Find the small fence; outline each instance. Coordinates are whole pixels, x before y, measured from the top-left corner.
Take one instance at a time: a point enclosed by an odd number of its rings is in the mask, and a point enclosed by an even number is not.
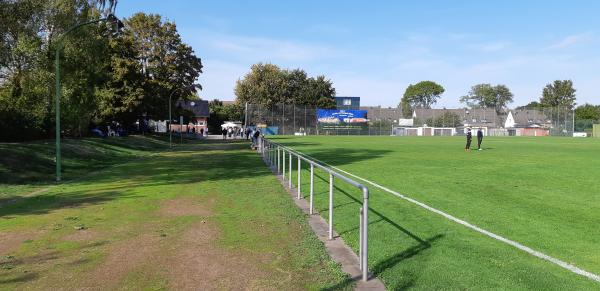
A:
[[[369,189],[363,185],[331,169],[292,149],[266,139],[262,139],[259,148],[259,152],[262,156],[266,164],[280,175],[283,181],[286,182],[286,168],[288,168],[288,175],[287,179],[289,188],[292,189],[293,185],[292,169],[294,156],[297,161],[297,199],[302,199],[301,188],[301,180],[302,160],[310,165],[309,211],[311,215],[314,213],[314,174],[315,168],[321,169],[329,174],[329,193],[328,228],[329,239],[333,240],[333,224],[334,178],[337,178],[361,190],[363,195],[363,204],[359,212],[359,264],[362,274],[362,281],[368,281],[368,215]]]

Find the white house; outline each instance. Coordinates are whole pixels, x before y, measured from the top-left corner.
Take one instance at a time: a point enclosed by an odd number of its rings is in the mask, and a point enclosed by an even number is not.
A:
[[[512,111],[509,111],[509,113],[506,119],[504,124],[504,128],[514,128],[516,124],[515,120],[513,116]]]

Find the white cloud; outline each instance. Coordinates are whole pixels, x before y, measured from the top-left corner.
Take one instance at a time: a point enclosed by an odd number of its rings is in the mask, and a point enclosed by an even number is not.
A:
[[[224,54],[238,54],[237,58],[254,59],[256,62],[261,61],[276,62],[274,61],[293,62],[312,62],[320,59],[336,57],[342,54],[338,49],[328,46],[318,44],[304,43],[276,39],[257,37],[247,37],[221,34],[219,35],[211,35],[212,39],[209,43],[212,48],[219,51]]]
[[[251,65],[258,62],[271,62],[285,68],[302,68],[310,75],[323,74],[332,80],[338,95],[362,96],[362,104],[369,105],[396,106],[408,84],[424,80],[433,80],[443,85],[447,89],[437,106],[456,107],[463,105],[458,102],[459,97],[467,93],[471,86],[478,83],[506,84],[515,95],[515,106],[522,105],[538,98],[543,85],[556,79],[573,79],[578,90],[578,103],[593,102],[593,89],[598,78],[596,69],[600,63],[598,58],[584,58],[572,52],[568,53],[555,50],[548,50],[544,47],[517,46],[508,41],[484,42],[480,40],[461,41],[450,50],[439,44],[449,40],[432,37],[408,37],[394,41],[365,42],[354,45],[334,45],[328,41],[315,43],[285,39],[231,35],[204,31],[194,34],[192,44],[203,58],[205,73],[201,75],[200,82],[204,87],[201,97],[231,100],[235,98],[233,90],[236,80],[249,71]],[[580,36],[567,43],[582,41]],[[502,50],[501,55],[487,53]]]
[[[506,50],[512,46],[512,42],[502,41],[497,41],[499,42],[494,42],[481,44],[472,46],[474,47],[474,48],[483,52],[494,52]]]
[[[583,42],[590,40],[593,38],[593,34],[590,32],[585,32],[587,33],[575,34],[567,36],[561,40],[549,46],[550,49],[559,49],[564,48]]]

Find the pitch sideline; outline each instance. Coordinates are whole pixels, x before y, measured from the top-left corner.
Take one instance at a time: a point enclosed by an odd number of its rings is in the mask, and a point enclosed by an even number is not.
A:
[[[393,195],[410,202],[430,211],[438,214],[448,219],[471,229],[521,250],[541,259],[548,261],[572,272],[586,277],[595,281],[600,282],[600,276],[582,269],[550,256],[514,241],[491,232],[437,209],[385,187],[336,167],[310,156],[294,150],[298,154],[308,157],[313,160],[321,163],[331,168],[344,173],[367,183]]]

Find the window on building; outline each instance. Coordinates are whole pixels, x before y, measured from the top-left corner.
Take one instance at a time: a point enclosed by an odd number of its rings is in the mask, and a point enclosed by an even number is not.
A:
[[[343,99],[343,104],[344,106],[348,106],[352,105],[351,99]]]

